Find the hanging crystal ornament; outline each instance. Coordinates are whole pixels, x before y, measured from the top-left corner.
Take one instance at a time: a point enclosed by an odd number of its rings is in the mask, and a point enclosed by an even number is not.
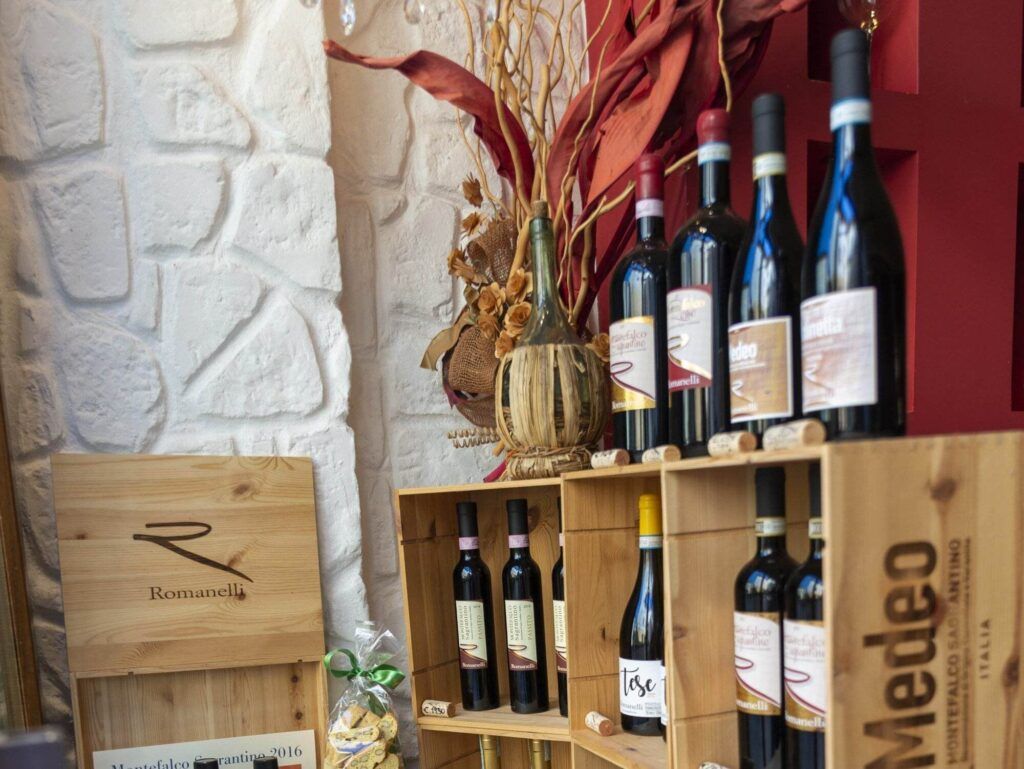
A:
[[[406,20],[411,24],[418,24],[426,13],[426,4],[425,0],[404,0],[404,12]]]
[[[354,0],[341,0],[340,19],[343,31],[346,36],[351,35],[354,30],[356,22],[356,9]]]

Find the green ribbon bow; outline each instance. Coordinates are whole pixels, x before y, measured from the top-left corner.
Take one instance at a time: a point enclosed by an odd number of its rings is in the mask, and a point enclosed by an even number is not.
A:
[[[390,689],[394,689],[405,679],[405,675],[395,666],[388,664],[380,664],[368,670],[359,666],[356,656],[351,650],[342,648],[334,650],[325,655],[323,663],[333,677],[351,680],[359,676],[367,678]],[[332,661],[339,653],[343,654],[349,659],[350,669],[336,670],[332,665]]]

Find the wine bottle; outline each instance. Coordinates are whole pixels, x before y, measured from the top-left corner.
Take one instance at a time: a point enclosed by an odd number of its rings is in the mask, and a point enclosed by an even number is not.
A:
[[[253,763],[253,769],[279,769],[278,759],[275,757],[268,757],[264,756],[255,759]]]
[[[829,439],[845,439],[904,434],[906,405],[905,270],[900,231],[875,159],[871,141],[871,103],[869,99],[868,42],[862,31],[850,29],[837,34],[831,43],[833,103],[830,118],[834,147],[829,171],[811,225],[802,280],[801,331],[803,410],[824,422]]]
[[[728,140],[729,114],[723,108],[703,111],[697,120],[698,162],[700,173],[700,208],[674,237],[668,262],[667,330],[670,407],[670,442],[680,447],[685,457],[707,454],[707,442],[713,435],[730,429],[728,362],[729,294],[733,268],[747,227],[730,206],[730,166],[731,150]]]
[[[498,663],[495,652],[493,610],[490,571],[480,556],[477,511],[476,503],[466,501],[457,503],[460,558],[454,569],[453,578],[458,634],[462,703],[465,710],[476,711],[492,709],[499,706]]]
[[[194,769],[219,769],[219,763],[218,759],[212,758],[199,758],[194,761],[193,766]]]
[[[806,561],[793,572],[786,585],[785,616],[783,627],[785,708],[787,769],[825,769],[826,691],[826,639],[824,625],[823,541],[821,511],[820,465],[814,464],[809,467],[810,520],[809,525],[810,553]]]
[[[510,701],[512,710],[518,713],[537,713],[548,709],[548,689],[541,580],[540,569],[529,554],[528,506],[525,499],[513,499],[506,502],[508,521],[510,556],[503,569],[502,577],[506,622]]]
[[[734,638],[737,706],[738,712],[740,769],[782,769],[784,760],[784,734],[782,670],[782,626],[785,582],[796,565],[785,548],[785,476],[782,467],[756,469],[756,523],[757,553],[740,571],[735,582]]]
[[[558,691],[559,711],[562,716],[568,716],[567,685],[568,659],[566,620],[566,611],[564,573],[564,538],[560,498],[558,498],[559,522],[559,557],[553,568],[552,577],[554,643]]]
[[[479,745],[481,756],[481,763],[482,769],[501,769],[500,752],[500,745],[498,737],[491,735],[481,735],[479,738]]]
[[[733,275],[730,299],[729,360],[731,403],[730,416],[734,429],[745,429],[760,437],[766,428],[799,416],[800,400],[800,382],[796,374],[799,358],[798,304],[800,293],[800,270],[803,246],[791,211],[787,189],[783,98],[776,94],[763,94],[753,102],[754,150],[754,202],[752,216]]]
[[[663,704],[664,666],[662,556],[661,500],[657,494],[642,494],[639,499],[639,569],[633,590],[624,612],[620,632],[619,689],[621,723],[624,731],[636,734],[656,736],[662,733],[661,713]]]
[[[545,740],[531,739],[529,748],[531,761],[530,762],[531,769],[551,769],[551,747],[549,742]]]
[[[645,154],[637,161],[636,212],[638,243],[619,262],[612,277],[610,289],[610,368],[614,447],[628,450],[633,462],[639,462],[644,450],[667,443],[669,438],[665,305],[667,274],[667,246],[664,234],[663,206],[664,164],[657,155]]]

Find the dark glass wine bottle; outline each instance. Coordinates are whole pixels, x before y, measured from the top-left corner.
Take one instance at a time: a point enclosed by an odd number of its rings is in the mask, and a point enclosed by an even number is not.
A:
[[[664,676],[664,623],[662,569],[662,534],[660,497],[655,494],[642,494],[639,499],[639,569],[633,590],[624,612],[620,630],[619,692],[621,723],[624,731],[636,734],[656,736],[662,733],[662,715]]]
[[[633,462],[640,462],[643,451],[669,442],[669,421],[665,305],[667,278],[667,246],[664,233],[663,204],[664,166],[659,156],[646,154],[637,161],[636,214],[638,242],[619,262],[612,277],[610,289],[610,368],[614,447],[628,450]]]
[[[548,710],[548,688],[541,577],[539,568],[531,556],[529,548],[528,507],[525,499],[513,499],[506,502],[508,521],[510,556],[503,569],[502,578],[506,623],[510,703],[513,711],[519,713],[534,713]]]
[[[199,758],[194,761],[193,765],[194,769],[219,769],[219,763],[218,759],[212,758]]]
[[[567,688],[568,658],[566,620],[564,557],[564,537],[560,498],[558,498],[559,524],[559,557],[553,568],[552,577],[554,644],[556,664],[559,710],[562,716],[568,716]]]
[[[871,141],[871,103],[869,99],[868,42],[862,31],[851,29],[838,33],[831,43],[833,100],[830,118],[834,147],[830,168],[811,225],[802,281],[801,328],[803,411],[822,420],[831,440],[904,434],[906,397],[905,265],[899,227],[878,169]]]
[[[800,272],[803,245],[791,211],[787,189],[783,98],[777,94],[763,94],[753,102],[754,184],[754,204],[751,219],[733,275],[730,299],[729,362],[731,401],[731,421],[734,429],[745,429],[760,437],[768,427],[798,417],[800,408],[799,353],[799,323]]]
[[[680,447],[685,457],[707,454],[707,443],[713,434],[730,430],[728,361],[729,295],[732,272],[746,229],[744,221],[734,213],[730,204],[730,169],[731,149],[728,141],[729,113],[721,109],[703,111],[697,120],[698,162],[700,173],[700,208],[674,237],[668,262],[667,330],[670,413],[670,442]]]
[[[781,769],[784,765],[783,669],[782,626],[786,580],[797,565],[786,551],[785,532],[785,475],[782,467],[756,469],[756,556],[740,570],[735,583],[735,610],[734,617],[736,689],[739,730],[740,769]]]
[[[786,585],[785,612],[783,635],[784,657],[786,743],[786,769],[825,769],[825,737],[827,701],[826,640],[824,624],[823,537],[821,513],[820,465],[814,464],[809,467],[810,520],[809,525],[810,552],[807,560],[792,573]]]
[[[460,672],[463,708],[472,711],[488,710],[499,706],[498,665],[494,640],[494,625],[490,571],[480,556],[476,503],[466,501],[457,503],[460,558],[454,569],[453,580],[459,644]]]
[[[273,757],[261,756],[263,757],[256,758],[253,763],[253,769],[279,769],[279,763],[277,757]]]

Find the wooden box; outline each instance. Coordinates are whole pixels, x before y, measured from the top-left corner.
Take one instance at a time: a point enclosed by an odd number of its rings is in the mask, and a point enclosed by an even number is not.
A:
[[[53,457],[53,477],[76,740],[81,767],[92,769],[92,751],[255,734],[315,729],[320,744],[326,719],[326,681],[321,663],[324,646],[312,471],[309,459],[61,455]]]

